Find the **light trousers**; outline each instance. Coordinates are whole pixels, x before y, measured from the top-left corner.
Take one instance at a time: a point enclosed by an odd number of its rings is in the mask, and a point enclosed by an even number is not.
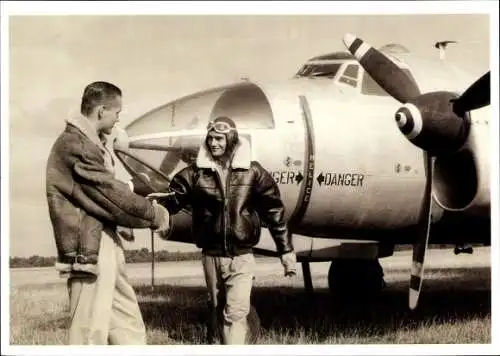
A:
[[[71,325],[69,331],[69,345],[104,345],[108,344],[115,345],[146,345],[146,334],[145,327],[139,307],[135,292],[129,282],[126,275],[124,254],[121,242],[117,236],[103,232],[100,247],[98,262],[98,276],[91,277],[89,276],[83,277],[71,274],[68,280],[68,286],[70,301],[70,307]]]
[[[216,314],[218,310],[222,309],[222,342],[227,345],[236,344],[245,344],[248,331],[247,319],[250,309],[250,302],[255,262],[253,253],[230,257],[219,257],[204,255],[202,257],[202,261],[212,312]]]

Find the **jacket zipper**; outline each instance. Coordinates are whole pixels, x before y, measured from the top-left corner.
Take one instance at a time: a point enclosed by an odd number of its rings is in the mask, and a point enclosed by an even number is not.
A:
[[[231,173],[231,166],[229,166],[228,171],[226,176],[225,185],[223,185],[222,180],[219,173],[216,168],[216,174],[218,178],[221,189],[223,200],[223,245],[224,255],[228,255],[229,247],[227,241],[227,207],[228,203],[227,194],[229,188],[229,184]]]
[[[228,168],[228,170],[226,178],[226,185],[224,203],[224,221],[225,219],[224,228],[224,241],[226,250],[229,255],[229,245],[227,239],[227,229],[229,217],[228,214],[228,198],[227,198],[229,190],[231,174],[232,174],[232,171],[231,164]]]

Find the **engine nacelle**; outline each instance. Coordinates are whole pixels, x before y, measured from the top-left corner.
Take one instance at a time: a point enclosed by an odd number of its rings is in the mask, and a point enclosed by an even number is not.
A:
[[[477,215],[490,215],[490,174],[489,170],[490,162],[490,148],[489,139],[490,133],[488,121],[490,112],[488,107],[471,112],[471,121],[470,132],[464,147],[455,153],[436,157],[435,163],[434,186],[433,193],[436,203],[446,210],[451,211],[462,211]]]
[[[451,92],[446,92],[434,92],[421,95],[407,103],[397,111],[395,116],[399,129],[407,138],[411,142],[433,156],[447,155],[455,152],[463,146],[469,134],[470,124],[469,115],[458,116],[453,110],[453,100],[457,99],[458,95]]]

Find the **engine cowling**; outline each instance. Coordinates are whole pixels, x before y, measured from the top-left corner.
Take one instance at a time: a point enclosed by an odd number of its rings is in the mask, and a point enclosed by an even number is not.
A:
[[[469,213],[478,215],[489,214],[490,206],[489,152],[490,152],[488,119],[489,109],[485,108],[471,112],[471,123],[468,137],[462,148],[454,153],[438,155],[435,160],[434,188],[433,193],[435,201],[445,210],[454,211],[465,211]]]

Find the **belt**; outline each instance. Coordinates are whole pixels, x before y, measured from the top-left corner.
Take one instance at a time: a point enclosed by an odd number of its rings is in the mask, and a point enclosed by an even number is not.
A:
[[[98,259],[96,255],[90,256],[86,256],[79,254],[80,255],[72,256],[66,255],[62,256],[59,258],[59,262],[67,264],[71,264],[75,263],[82,264],[97,264]]]

